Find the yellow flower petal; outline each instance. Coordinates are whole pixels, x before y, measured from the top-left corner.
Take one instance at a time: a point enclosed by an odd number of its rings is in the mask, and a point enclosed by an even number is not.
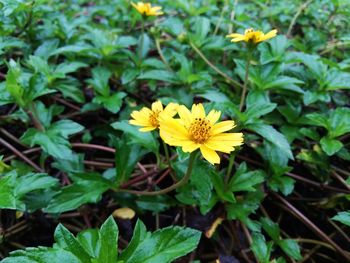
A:
[[[129,123],[133,125],[140,126],[145,126],[149,125],[149,123],[145,121],[141,120],[137,120],[133,119],[135,120],[129,120]]]
[[[192,117],[195,118],[202,118],[202,119],[206,117],[205,111],[203,106],[200,102],[199,104],[194,104],[192,107]]]
[[[242,145],[244,140],[243,138],[243,134],[241,133],[220,133],[222,134],[218,134],[211,137],[210,140],[211,141],[215,143],[223,142],[231,146],[237,146]]]
[[[159,11],[162,9],[162,7],[158,6],[156,6],[152,7],[150,3],[147,3],[139,2],[136,4],[135,5],[132,1],[131,4],[140,14],[148,16],[156,16],[161,15],[164,13]]]
[[[183,121],[185,125],[185,126],[189,126],[191,124],[192,120],[192,115],[190,111],[183,105],[180,105],[178,109],[178,113],[180,117]]]
[[[225,132],[226,131],[228,131],[234,128],[235,126],[235,122],[230,120],[226,120],[228,121],[223,121],[216,124],[215,124],[211,130],[211,134],[213,135]]]
[[[157,129],[157,127],[154,127],[150,126],[148,127],[144,127],[139,129],[139,131],[143,132],[147,132]]]
[[[160,136],[164,142],[172,146],[180,146],[184,152],[193,152],[199,148],[204,158],[213,164],[220,163],[220,158],[216,151],[227,153],[229,153],[235,150],[234,146],[240,146],[243,142],[243,133],[223,133],[231,129],[236,125],[233,120],[216,123],[220,117],[220,111],[213,110],[206,116],[204,108],[202,104],[194,104],[192,107],[191,112],[184,106],[179,106],[178,113],[181,119],[175,119],[172,117],[168,117],[160,120]]]
[[[276,36],[277,32],[277,30],[272,30],[266,34],[265,34],[261,31],[255,31],[251,28],[247,29],[246,29],[243,35],[241,34],[235,33],[227,35],[226,37],[232,38],[231,41],[232,42],[238,42],[240,41],[251,42],[255,44],[257,44],[263,41],[267,40]]]
[[[226,35],[226,37],[231,38],[237,38],[246,37],[244,35],[237,33],[231,33],[233,34]]]
[[[168,144],[174,146],[181,146],[181,143],[188,140],[188,132],[179,120],[175,120],[175,119],[170,118],[160,122],[160,135],[163,141],[164,141]]]
[[[151,108],[153,112],[155,112],[159,111],[159,112],[163,111],[163,106],[160,100],[157,101],[153,103],[152,102]]]
[[[186,152],[192,152],[198,149],[201,145],[196,143],[192,141],[184,141],[181,146],[183,151]]]
[[[230,152],[234,151],[234,147],[229,145],[226,141],[217,141],[211,140],[209,139],[205,144],[208,148],[212,150],[226,153],[230,153]]]
[[[201,145],[200,148],[200,150],[203,156],[209,163],[214,164],[219,164],[220,162],[220,158],[218,154],[213,150],[209,148],[204,145]]]
[[[220,111],[212,110],[211,110],[207,116],[206,118],[209,120],[212,125],[214,125],[219,119],[221,115],[221,112]]]
[[[259,40],[261,41],[259,42],[267,40],[276,36],[277,35],[277,31],[276,29],[271,31],[270,32],[265,35],[263,35]]]
[[[165,108],[163,112],[161,112],[172,117],[176,115],[177,113],[177,109],[178,111],[179,105],[176,103],[169,103]]]

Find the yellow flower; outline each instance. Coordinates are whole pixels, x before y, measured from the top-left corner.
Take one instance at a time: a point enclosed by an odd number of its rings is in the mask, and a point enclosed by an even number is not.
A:
[[[163,106],[161,102],[159,100],[151,104],[151,109],[144,107],[139,111],[134,111],[130,114],[133,119],[129,120],[130,124],[138,126],[144,127],[139,129],[139,130],[143,132],[146,132],[157,129],[159,126],[159,119],[167,116],[172,117],[177,113],[178,104],[174,103],[169,103],[163,110]]]
[[[193,152],[199,148],[204,158],[212,164],[220,163],[220,158],[216,151],[227,153],[234,151],[234,147],[243,144],[243,133],[224,133],[235,127],[234,121],[230,120],[224,121],[217,123],[222,112],[213,110],[207,115],[202,104],[193,104],[191,112],[183,105],[178,107],[178,113],[181,119],[175,119],[170,117],[164,118],[160,121],[160,136],[166,143],[172,146],[180,146],[184,152]]]
[[[255,31],[251,28],[245,30],[244,35],[236,33],[230,34],[225,37],[227,37],[232,38],[231,42],[240,42],[238,41],[252,42],[255,44],[257,44],[263,41],[267,40],[276,36],[277,32],[277,30],[276,29],[272,30],[266,34],[265,34],[261,31]]]
[[[150,3],[139,2],[136,4],[132,2],[131,3],[132,5],[140,14],[148,16],[158,16],[163,14],[164,13],[160,11],[162,8],[163,7],[157,6],[152,7]]]

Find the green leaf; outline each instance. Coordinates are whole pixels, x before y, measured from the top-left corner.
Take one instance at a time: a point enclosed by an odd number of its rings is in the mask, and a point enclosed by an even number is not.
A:
[[[149,70],[151,71],[146,71],[146,72],[141,74],[137,79],[146,79],[163,81],[172,84],[178,84],[180,83],[178,77],[172,72],[164,70]]]
[[[19,82],[21,74],[21,70],[20,66],[14,61],[12,59],[9,63],[9,70],[6,75],[6,89],[11,95],[15,100],[17,104],[21,107],[25,107],[25,102],[23,96],[24,92],[23,88]]]
[[[247,129],[255,132],[262,136],[265,139],[279,148],[280,151],[284,154],[290,159],[294,160],[291,150],[290,146],[284,135],[279,132],[275,129],[272,126],[260,123],[253,123],[255,124],[250,124],[246,126]]]
[[[272,177],[268,179],[268,184],[271,189],[277,192],[279,190],[286,196],[290,194],[291,194],[294,189],[295,180],[287,176],[285,176],[273,175]]]
[[[41,247],[37,248],[28,248],[25,250],[17,250],[10,253],[10,257],[8,257],[1,261],[1,263],[49,263],[47,262],[54,263],[60,263],[64,262],[75,263],[82,263],[82,261],[73,254],[68,251],[62,249],[56,248],[52,248]]]
[[[300,248],[298,244],[295,240],[289,239],[283,239],[278,242],[278,244],[286,254],[295,260],[301,260],[302,258],[301,254],[300,253]]]
[[[269,263],[272,250],[273,242],[266,242],[265,239],[263,235],[259,233],[253,233],[252,238],[253,241],[251,246],[252,250],[260,263]]]
[[[113,113],[118,113],[122,105],[123,98],[126,97],[127,94],[123,92],[117,92],[112,95],[104,96],[96,96],[93,100],[93,102],[101,105],[109,111]]]
[[[127,84],[132,81],[136,79],[136,78],[140,73],[141,72],[137,69],[131,68],[127,68],[129,69],[124,70],[121,77],[121,81],[123,85]]]
[[[248,216],[252,213],[258,208],[264,197],[264,193],[260,190],[258,190],[254,192],[249,192],[239,199],[237,199],[236,203],[229,204],[227,207],[228,219],[232,220],[233,219],[237,219],[245,223],[249,223],[249,219]]]
[[[137,239],[141,241],[132,251],[128,253],[129,257],[124,259],[129,263],[151,263],[158,262],[167,263],[171,262],[177,258],[185,255],[195,249],[199,241],[202,232],[192,229],[188,228],[184,228],[176,226],[172,226],[157,231],[151,234],[147,234],[147,235],[143,240]],[[136,242],[132,244],[135,246]]]
[[[103,96],[104,97],[108,97],[110,93],[109,80],[112,74],[111,73],[107,68],[101,67],[95,67],[92,71],[92,79],[87,80],[88,83],[92,85],[96,93]]]
[[[312,125],[320,126],[326,128],[328,131],[328,136],[332,139],[342,135],[346,133],[350,132],[350,108],[340,107],[336,109],[329,111],[328,114],[315,113],[307,114],[306,118],[309,122],[305,121],[305,124]]]
[[[13,170],[4,176],[0,178],[0,209],[14,209],[24,211],[27,205],[24,199],[28,193],[34,192],[39,190],[48,189],[58,186],[58,180],[45,174],[37,173],[39,174],[30,173],[20,176],[17,174],[16,170]]]
[[[71,152],[69,141],[67,140],[61,135],[56,132],[51,132],[48,130],[44,132],[39,131],[33,128],[29,128],[20,138],[23,143],[31,146],[32,147],[37,144],[41,146],[44,151],[49,154],[56,158],[65,159],[69,159],[72,155],[72,150]]]
[[[117,244],[118,238],[118,232],[119,234],[118,228],[112,216],[110,216],[104,223],[101,227],[99,233],[100,234],[101,248],[99,252],[97,260],[99,261],[97,262],[111,263],[115,263],[117,259],[118,253],[118,242]]]
[[[16,194],[14,190],[15,188],[15,183],[16,175],[11,175],[13,176],[9,175],[2,177],[0,177],[0,208],[3,209],[16,209],[18,205],[19,206],[23,206],[23,204],[20,204],[20,201],[17,201]]]
[[[334,138],[350,132],[350,108],[341,107],[334,110],[332,110],[329,116],[329,121],[330,125],[329,136],[332,138]]]
[[[85,174],[76,174],[72,176],[74,183],[68,186],[62,188],[52,199],[49,204],[45,209],[45,212],[50,213],[61,213],[75,209],[86,203],[94,203],[98,202],[101,198],[103,193],[111,186],[111,182],[103,178],[100,174],[94,173],[87,173]]]
[[[242,121],[244,124],[248,124],[256,122],[257,119],[271,112],[276,108],[277,104],[273,103],[265,103],[263,104],[258,104],[250,105],[247,109],[243,114],[244,118]]]
[[[116,153],[115,158],[117,175],[115,185],[117,187],[128,180],[136,165],[136,164],[140,159],[146,152],[142,150],[140,146],[136,144],[129,144],[130,136],[125,135],[116,141]]]
[[[36,129],[32,128],[28,129],[20,138],[23,143],[32,146],[39,144],[44,151],[56,158],[63,159],[70,159],[73,153],[70,148],[70,144],[68,140],[67,141],[68,136],[76,133],[81,131],[85,128],[79,124],[69,120],[62,120],[52,124],[48,129],[44,131],[40,131]]]
[[[159,144],[158,142],[151,132],[141,132],[139,131],[139,127],[134,126],[130,124],[126,121],[122,121],[120,122],[116,122],[111,124],[111,126],[115,129],[123,131],[123,132],[128,134],[132,140],[131,139],[131,143],[140,145],[141,146],[155,153],[158,153]]]
[[[350,74],[345,72],[342,72],[338,70],[333,69],[328,72],[326,79],[327,82],[326,89],[329,90],[348,89],[350,89]]]
[[[175,195],[177,199],[184,203],[191,204],[197,204],[201,206],[206,206],[211,202],[213,185],[212,185],[210,177],[211,172],[210,171],[214,169],[206,162],[198,159],[194,162],[193,167],[192,174],[190,178],[190,182],[182,188],[179,189],[179,194]],[[175,170],[178,175],[184,176],[187,170],[188,164],[188,160],[182,162],[175,162],[173,166]]]
[[[227,186],[224,182],[224,177],[220,174],[214,170],[211,170],[209,175],[211,179],[212,183],[217,194],[221,200],[226,201],[230,203],[234,203],[235,201],[235,199],[234,194],[230,191],[229,190]]]
[[[65,138],[67,138],[71,135],[81,132],[84,128],[83,126],[73,121],[69,120],[61,120],[52,124],[49,129],[50,131],[59,133],[61,135]]]
[[[208,34],[210,30],[210,21],[208,18],[204,17],[196,17],[194,27],[195,34],[194,39],[196,44],[200,46],[202,42],[206,37]]]
[[[337,221],[338,221],[350,227],[350,211],[342,211],[344,212],[339,212],[339,213],[330,219]]]
[[[265,175],[263,171],[259,170],[254,171],[246,172],[246,164],[242,163],[235,174],[234,175],[231,179],[229,183],[229,188],[232,192],[245,191],[256,191],[255,185],[259,184],[264,181]]]
[[[90,257],[86,252],[77,239],[61,224],[59,224],[56,229],[54,235],[55,240],[58,246],[63,249],[67,251],[69,251],[77,257],[83,263],[90,263]]]
[[[60,76],[64,78],[66,74],[70,73],[75,72],[79,69],[83,67],[89,66],[87,64],[80,62],[66,62],[61,64],[60,64],[55,68],[54,73],[55,75]]]
[[[320,144],[325,153],[329,156],[331,156],[338,152],[343,146],[343,145],[339,140],[333,139],[327,137],[323,137],[320,141]]]
[[[128,247],[123,251],[118,259],[121,260],[127,261],[128,259],[132,257],[139,245],[141,243],[148,237],[149,237],[150,233],[147,233],[146,227],[145,226],[141,220],[137,220],[133,233],[133,235],[131,240],[129,243]]]
[[[259,218],[263,228],[273,240],[273,241],[278,242],[280,237],[280,229],[277,223],[275,223],[270,219],[266,217]]]
[[[100,243],[99,231],[96,229],[88,229],[84,231],[79,233],[78,234],[76,238],[87,253],[93,258],[97,258],[101,244]]]

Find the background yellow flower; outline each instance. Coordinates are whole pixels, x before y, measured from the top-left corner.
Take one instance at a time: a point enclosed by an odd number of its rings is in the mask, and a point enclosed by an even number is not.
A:
[[[222,112],[213,110],[207,115],[202,104],[193,104],[191,112],[183,105],[179,106],[178,113],[181,119],[175,119],[171,117],[165,118],[160,121],[160,136],[166,143],[172,146],[180,146],[184,152],[193,152],[199,148],[204,158],[212,164],[220,163],[220,158],[216,151],[227,153],[234,151],[234,147],[243,144],[243,133],[224,133],[235,127],[234,121],[230,120],[217,123]]]
[[[159,119],[167,116],[172,117],[177,113],[178,104],[174,103],[169,103],[164,109],[162,104],[159,100],[151,104],[151,109],[144,107],[139,111],[134,111],[130,114],[133,119],[129,120],[129,123],[133,125],[139,126],[143,126],[144,127],[139,129],[140,131],[145,132],[157,129],[159,126]]]
[[[148,16],[158,16],[163,14],[164,13],[160,11],[162,8],[163,7],[157,6],[152,7],[150,3],[139,2],[136,4],[132,2],[131,3],[132,5],[140,14]]]
[[[272,30],[266,34],[265,34],[261,31],[253,31],[255,30],[251,28],[245,30],[244,34],[235,33],[227,35],[226,37],[231,38],[231,42],[240,42],[238,41],[252,42],[256,44],[269,39],[275,37],[277,33],[277,31],[276,29]]]

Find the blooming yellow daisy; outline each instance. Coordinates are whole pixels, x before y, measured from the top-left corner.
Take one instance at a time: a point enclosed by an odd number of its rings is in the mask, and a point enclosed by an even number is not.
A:
[[[131,1],[132,6],[142,15],[151,16],[158,16],[163,14],[164,13],[160,11],[162,8],[163,7],[157,6],[152,7],[150,3],[139,2],[136,4],[132,2]]]
[[[221,111],[211,110],[207,116],[202,104],[194,104],[190,112],[185,106],[182,105],[178,107],[178,113],[181,119],[175,119],[171,117],[163,118],[160,122],[160,136],[166,143],[172,146],[180,146],[184,152],[193,152],[199,148],[204,158],[212,164],[220,163],[220,158],[216,151],[227,153],[234,151],[234,147],[243,144],[243,133],[224,133],[235,127],[234,121],[230,120],[224,121],[217,123],[220,117]]]
[[[250,29],[246,29],[243,35],[241,34],[235,33],[227,35],[226,37],[231,38],[232,38],[231,42],[240,42],[238,41],[252,42],[255,44],[257,44],[263,41],[267,40],[276,36],[277,32],[277,30],[276,29],[272,30],[266,34],[265,34],[261,31],[254,31],[251,27]]]
[[[151,104],[151,109],[144,107],[139,111],[134,111],[130,114],[133,119],[129,120],[130,124],[138,126],[142,126],[142,128],[138,129],[143,132],[146,132],[157,129],[159,126],[159,120],[167,116],[172,117],[177,113],[178,104],[174,103],[169,103],[164,109],[162,104],[159,100]]]

